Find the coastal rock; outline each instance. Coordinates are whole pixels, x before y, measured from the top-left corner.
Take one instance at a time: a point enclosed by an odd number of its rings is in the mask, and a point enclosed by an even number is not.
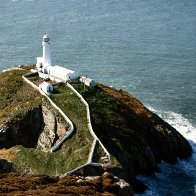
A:
[[[43,130],[40,135],[38,139],[37,147],[43,150],[46,150],[51,147],[55,140],[56,134],[56,119],[54,114],[48,109],[44,106],[42,106],[43,124],[44,127]]]
[[[41,108],[39,107],[35,107],[27,112],[25,115],[18,120],[13,120],[4,125],[1,125],[0,138],[0,148],[9,148],[18,145],[22,145],[26,147],[35,147],[37,143],[40,132],[42,128],[42,124],[43,122]]]
[[[108,191],[112,191],[112,190],[116,193],[118,194],[116,195],[125,196],[129,196],[134,195],[133,191],[131,187],[128,183],[121,179],[120,179],[112,174],[107,172],[105,172],[102,176],[102,178],[101,176],[103,186],[103,190]]]
[[[177,158],[186,158],[190,156],[192,152],[191,146],[185,138],[174,128],[148,109],[138,100],[130,94],[122,90],[117,90],[97,83],[97,86],[93,93],[90,91],[85,93],[84,96],[90,106],[93,126],[93,129],[112,156],[116,158],[122,167],[122,169],[120,173],[126,181],[130,183],[134,190],[134,191],[141,192],[147,187],[136,179],[136,175],[141,174],[151,174],[154,172],[159,171],[158,164],[162,160],[171,163],[176,163]],[[97,98],[93,100],[92,95]],[[99,104],[97,100],[101,100]]]
[[[41,107],[36,107],[28,111],[18,120],[13,119],[13,120],[7,123],[0,126],[0,148],[8,148],[12,147],[16,145],[23,145],[24,147],[33,148],[35,147],[40,149],[44,151],[46,151],[51,148],[57,139],[62,137],[65,133],[65,129],[66,125],[64,121],[63,123],[60,117],[58,121],[56,119],[56,115],[55,111],[54,113],[49,109],[45,106],[39,106]]]
[[[119,182],[116,182],[117,186],[118,184],[120,188],[118,192],[118,195],[123,196],[127,196],[134,195],[133,191],[129,184],[123,180],[121,180],[123,179],[119,180]]]

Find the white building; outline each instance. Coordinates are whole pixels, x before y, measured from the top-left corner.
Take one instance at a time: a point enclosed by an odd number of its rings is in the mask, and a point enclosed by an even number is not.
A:
[[[53,85],[50,83],[44,81],[43,83],[39,85],[39,87],[44,93],[48,94],[52,92],[53,90]]]
[[[51,59],[50,44],[50,39],[46,33],[43,37],[42,45],[43,47],[43,56],[41,57],[37,57],[37,61],[36,66],[37,67],[39,71],[40,70],[45,74],[47,74],[63,80],[65,81],[69,80],[73,80],[79,77],[76,73],[76,72],[56,65],[54,66],[53,67]]]
[[[56,65],[55,66],[51,66],[47,68],[48,74],[55,77],[59,78],[65,81],[72,80],[74,80],[78,78],[79,77],[75,72],[75,71],[70,70]]]
[[[94,87],[96,84],[96,82],[92,79],[85,76],[81,76],[79,80],[81,80],[79,81],[90,87]]]

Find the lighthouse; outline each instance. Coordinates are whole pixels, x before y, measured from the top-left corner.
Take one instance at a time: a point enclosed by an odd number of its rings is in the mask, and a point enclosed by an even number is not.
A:
[[[65,68],[57,65],[52,65],[51,59],[51,55],[50,46],[51,45],[49,36],[46,33],[43,37],[42,43],[43,49],[43,53],[42,57],[37,57],[37,60],[36,67],[39,73],[43,73],[46,77],[46,74],[49,78],[51,75],[54,79],[54,77],[59,79],[63,81],[74,80],[80,76],[76,73],[77,72]]]
[[[52,65],[51,60],[50,43],[51,45],[50,40],[50,39],[48,35],[46,33],[43,37],[42,45],[43,47],[43,57],[42,61],[43,65],[43,68],[45,68]]]
[[[42,43],[43,49],[43,56],[41,57],[37,57],[37,61],[36,66],[37,68],[42,70],[42,72],[48,74],[48,70],[51,65],[52,67],[51,56],[50,46],[51,42],[50,44],[50,39],[48,35],[46,33],[43,37]]]

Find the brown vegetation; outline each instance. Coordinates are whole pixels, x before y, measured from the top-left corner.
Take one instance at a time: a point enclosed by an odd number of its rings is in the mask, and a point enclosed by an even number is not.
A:
[[[120,188],[119,184],[116,183],[117,180],[111,174],[107,174],[100,177],[93,178],[88,180],[82,177],[70,176],[65,177],[61,178],[57,177],[51,177],[44,175],[21,175],[14,173],[10,173],[8,174],[4,174],[0,176],[0,195],[4,195],[8,196],[9,195],[21,196],[25,195],[38,195],[59,196],[64,195],[77,196],[81,195],[85,196],[89,195],[90,196],[118,196],[123,194]],[[133,195],[131,189],[127,189],[124,193],[129,193],[123,195]]]
[[[128,93],[122,90],[118,90],[99,84],[93,89],[88,88],[84,89],[81,84],[73,84],[77,90],[81,92],[88,103],[90,107],[92,123],[94,131],[110,153],[120,164],[122,168],[120,173],[116,174],[119,176],[129,182],[135,191],[142,191],[144,187],[136,178],[136,175],[141,174],[146,174],[148,175],[159,170],[157,163],[163,160],[170,163],[176,163],[178,158],[185,158],[191,155],[192,150],[190,145],[180,133],[171,126],[149,110],[138,100]]]

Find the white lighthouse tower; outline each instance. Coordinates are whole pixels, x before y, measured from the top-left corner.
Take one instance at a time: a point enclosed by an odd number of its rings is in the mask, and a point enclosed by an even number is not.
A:
[[[41,57],[37,57],[37,60],[36,67],[38,71],[38,72],[42,72],[44,75],[48,75],[48,77],[52,76],[53,78],[57,78],[62,80],[63,81],[73,80],[77,78],[79,78],[79,76],[76,72],[65,68],[57,65],[52,65],[50,47],[50,39],[48,35],[46,33],[43,37],[42,43],[43,49],[43,56]]]
[[[42,60],[43,68],[45,68],[52,65],[51,58],[50,46],[51,42],[50,44],[50,39],[48,35],[46,33],[43,37],[42,45],[43,47],[43,58]]]
[[[42,72],[48,74],[48,70],[50,66],[52,66],[51,56],[50,47],[50,39],[48,35],[46,33],[43,37],[42,43],[43,49],[43,56],[41,57],[37,57],[37,60],[36,67],[42,70]]]

